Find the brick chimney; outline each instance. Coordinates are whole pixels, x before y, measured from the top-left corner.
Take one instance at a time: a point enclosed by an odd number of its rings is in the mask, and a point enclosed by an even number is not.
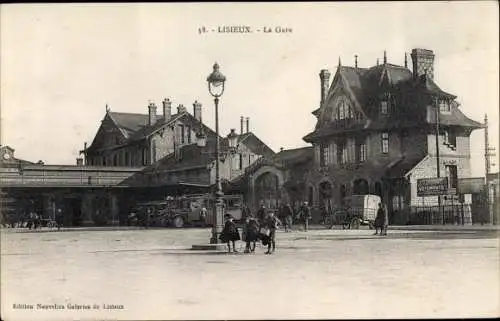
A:
[[[172,101],[171,103],[170,99],[165,98],[162,103],[163,105],[163,114],[165,122],[169,121],[171,117],[171,107]]]
[[[249,117],[246,117],[246,133],[249,133],[250,129],[249,128]]]
[[[321,93],[321,97],[320,106],[322,106],[324,101],[326,98],[328,92],[328,88],[331,74],[330,73],[327,69],[322,69],[324,70],[321,70],[319,75],[320,77]]]
[[[179,114],[185,112],[186,112],[186,108],[183,104],[179,104],[177,108],[177,113]]]
[[[433,79],[434,73],[434,58],[435,56],[432,50],[424,49],[412,49],[411,56],[413,67],[413,75],[415,78],[423,75],[427,73],[428,78]]]
[[[155,124],[157,119],[156,120],[157,113],[156,115],[157,108],[154,102],[150,102],[148,106],[149,121],[149,125],[151,126]]]
[[[240,134],[244,134],[244,118],[242,115],[240,118]]]
[[[193,114],[196,119],[200,122],[202,122],[202,104],[200,103],[196,100],[193,104]]]
[[[77,166],[81,166],[85,165],[83,163],[83,158],[79,157],[80,158],[76,158],[76,164]]]

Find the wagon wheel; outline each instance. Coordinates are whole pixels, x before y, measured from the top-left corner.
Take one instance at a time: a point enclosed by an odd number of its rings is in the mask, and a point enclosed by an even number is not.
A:
[[[351,219],[350,224],[350,229],[359,229],[360,225],[360,223],[359,218],[355,217]]]

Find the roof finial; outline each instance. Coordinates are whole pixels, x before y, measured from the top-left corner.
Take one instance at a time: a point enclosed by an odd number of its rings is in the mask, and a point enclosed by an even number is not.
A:
[[[107,103],[106,104],[105,109],[106,107],[106,112],[109,112],[110,110],[110,109]]]
[[[355,61],[355,68],[358,68],[358,55],[356,54],[354,55]]]
[[[387,63],[387,59],[386,50],[384,50],[384,54],[383,61],[385,65]]]
[[[338,64],[339,68],[342,64],[341,63],[341,59],[339,55]]]
[[[404,64],[405,68],[408,68],[407,54],[405,51]]]

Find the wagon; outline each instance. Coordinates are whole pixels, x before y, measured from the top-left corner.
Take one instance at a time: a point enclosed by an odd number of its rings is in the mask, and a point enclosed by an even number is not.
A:
[[[335,225],[340,225],[345,229],[359,229],[360,225],[368,225],[371,230],[373,228],[378,208],[378,205],[381,201],[380,196],[374,195],[353,195],[344,199],[345,206],[335,210],[332,214],[325,218],[325,226],[331,229]]]

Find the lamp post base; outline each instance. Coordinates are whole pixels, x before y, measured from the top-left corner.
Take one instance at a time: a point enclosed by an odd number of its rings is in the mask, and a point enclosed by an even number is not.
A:
[[[223,229],[223,215],[224,213],[223,204],[221,201],[217,201],[214,207],[214,215],[215,221],[214,225],[212,229],[212,234],[208,244],[192,245],[192,250],[199,250],[214,251],[227,250],[227,246],[225,243],[221,243],[219,237]]]
[[[217,243],[219,244],[206,244],[192,245],[192,250],[207,251],[227,251],[227,245],[222,243]]]

